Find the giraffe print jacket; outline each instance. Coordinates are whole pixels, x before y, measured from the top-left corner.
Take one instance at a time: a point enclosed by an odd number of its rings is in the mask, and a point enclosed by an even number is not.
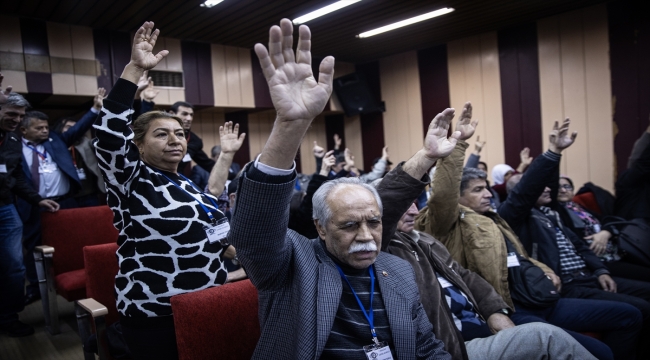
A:
[[[137,86],[129,81],[119,79],[104,102],[104,106],[94,125],[97,137],[94,141],[99,166],[107,187],[107,201],[114,215],[114,225],[119,232],[117,253],[119,264],[119,271],[115,280],[117,308],[121,315],[132,318],[154,317],[172,315],[170,298],[175,295],[195,291],[222,284],[226,281],[227,271],[222,261],[223,249],[219,242],[209,243],[204,226],[210,223],[208,216],[198,201],[208,208],[217,220],[224,218],[223,214],[213,206],[207,197],[218,200],[211,195],[199,192],[189,182],[175,174],[159,170],[143,162],[140,158],[138,149],[133,142],[133,133],[130,127],[133,111],[131,107]],[[186,191],[181,189],[168,180],[173,181]]]

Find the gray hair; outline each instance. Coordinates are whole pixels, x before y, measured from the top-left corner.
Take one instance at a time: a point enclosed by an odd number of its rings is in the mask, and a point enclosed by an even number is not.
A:
[[[487,180],[487,174],[483,171],[476,168],[469,167],[465,167],[462,173],[462,177],[460,185],[460,191],[461,197],[465,190],[469,187],[469,182],[472,180],[476,180],[478,179],[483,180]]]
[[[25,116],[22,120],[20,126],[27,129],[30,125],[32,121],[32,119],[36,119],[45,121],[49,121],[49,117],[45,114],[39,111],[30,111],[25,114]]]
[[[511,192],[520,181],[523,175],[524,174],[514,174],[516,175],[512,175],[506,184],[506,190],[507,194],[510,194]]]
[[[356,177],[348,177],[344,178],[340,178],[323,183],[313,196],[312,201],[313,207],[312,218],[319,221],[323,226],[328,223],[332,216],[332,212],[326,200],[333,190],[340,186],[347,185],[355,185],[363,188],[372,193],[379,207],[380,214],[383,215],[383,208],[381,200],[377,191],[373,186],[362,181]]]
[[[4,106],[17,107],[23,107],[27,109],[31,108],[31,106],[29,102],[21,95],[15,92],[11,92],[8,96],[5,104],[3,104]],[[0,108],[2,107],[1,105]]]

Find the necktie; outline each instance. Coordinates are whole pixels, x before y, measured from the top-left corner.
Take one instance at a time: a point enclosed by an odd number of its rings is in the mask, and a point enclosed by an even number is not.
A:
[[[32,181],[34,185],[36,191],[39,192],[40,186],[39,162],[39,156],[37,152],[36,151],[32,151],[33,156],[32,157],[32,162],[30,170],[31,170]],[[29,142],[28,141],[28,145],[32,146],[35,150],[36,148],[36,144]]]

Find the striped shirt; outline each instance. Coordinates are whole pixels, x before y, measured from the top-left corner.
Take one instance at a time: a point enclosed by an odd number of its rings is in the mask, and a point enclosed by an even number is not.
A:
[[[347,282],[341,278],[342,286],[342,294],[332,328],[323,352],[320,359],[351,359],[368,360],[362,347],[373,344],[373,342],[369,324]],[[394,349],[392,336],[385,308],[377,280],[375,279],[373,302],[374,324],[378,339],[385,342],[390,346],[393,358],[397,358]],[[358,270],[342,264],[325,249],[330,258],[342,268],[354,290],[365,308],[369,310],[370,292],[371,287],[368,269]]]

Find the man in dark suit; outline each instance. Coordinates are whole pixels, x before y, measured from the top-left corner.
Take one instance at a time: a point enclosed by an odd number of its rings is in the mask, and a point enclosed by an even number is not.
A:
[[[58,202],[63,209],[79,207],[73,195],[82,187],[79,173],[84,170],[77,169],[68,148],[76,143],[92,126],[95,117],[86,116],[67,131],[61,134],[49,131],[48,118],[43,112],[31,111],[26,114],[20,126],[23,135],[22,144],[23,157],[22,162],[23,171],[27,181],[38,194],[44,199],[48,199]],[[28,283],[25,298],[26,305],[40,298],[40,292],[33,254],[34,248],[41,244],[41,209],[19,199],[17,207],[24,225],[23,244],[26,250],[24,258]],[[97,95],[94,106],[101,108],[102,97]]]
[[[301,25],[297,51],[292,51],[293,25],[289,19],[282,19],[280,26],[270,28],[270,53],[260,43],[254,46],[270,89],[277,115],[273,130],[260,156],[243,170],[238,187],[237,202],[228,239],[237,249],[239,259],[259,293],[261,334],[253,358],[302,359],[334,358],[359,359],[452,359],[436,337],[419,300],[413,269],[406,261],[380,251],[382,238],[389,239],[400,217],[410,204],[410,199],[394,209],[382,209],[378,191],[356,178],[341,178],[324,184],[314,196],[314,220],[320,237],[310,240],[288,229],[289,204],[296,176],[294,158],[302,140],[313,119],[322,111],[332,92],[334,59],[328,56],[322,61],[317,83],[311,71],[310,32],[308,27]],[[425,146],[405,164],[394,169],[427,181],[426,171],[437,158],[449,155],[457,138],[446,139],[449,123],[436,123],[436,131],[425,139]]]

